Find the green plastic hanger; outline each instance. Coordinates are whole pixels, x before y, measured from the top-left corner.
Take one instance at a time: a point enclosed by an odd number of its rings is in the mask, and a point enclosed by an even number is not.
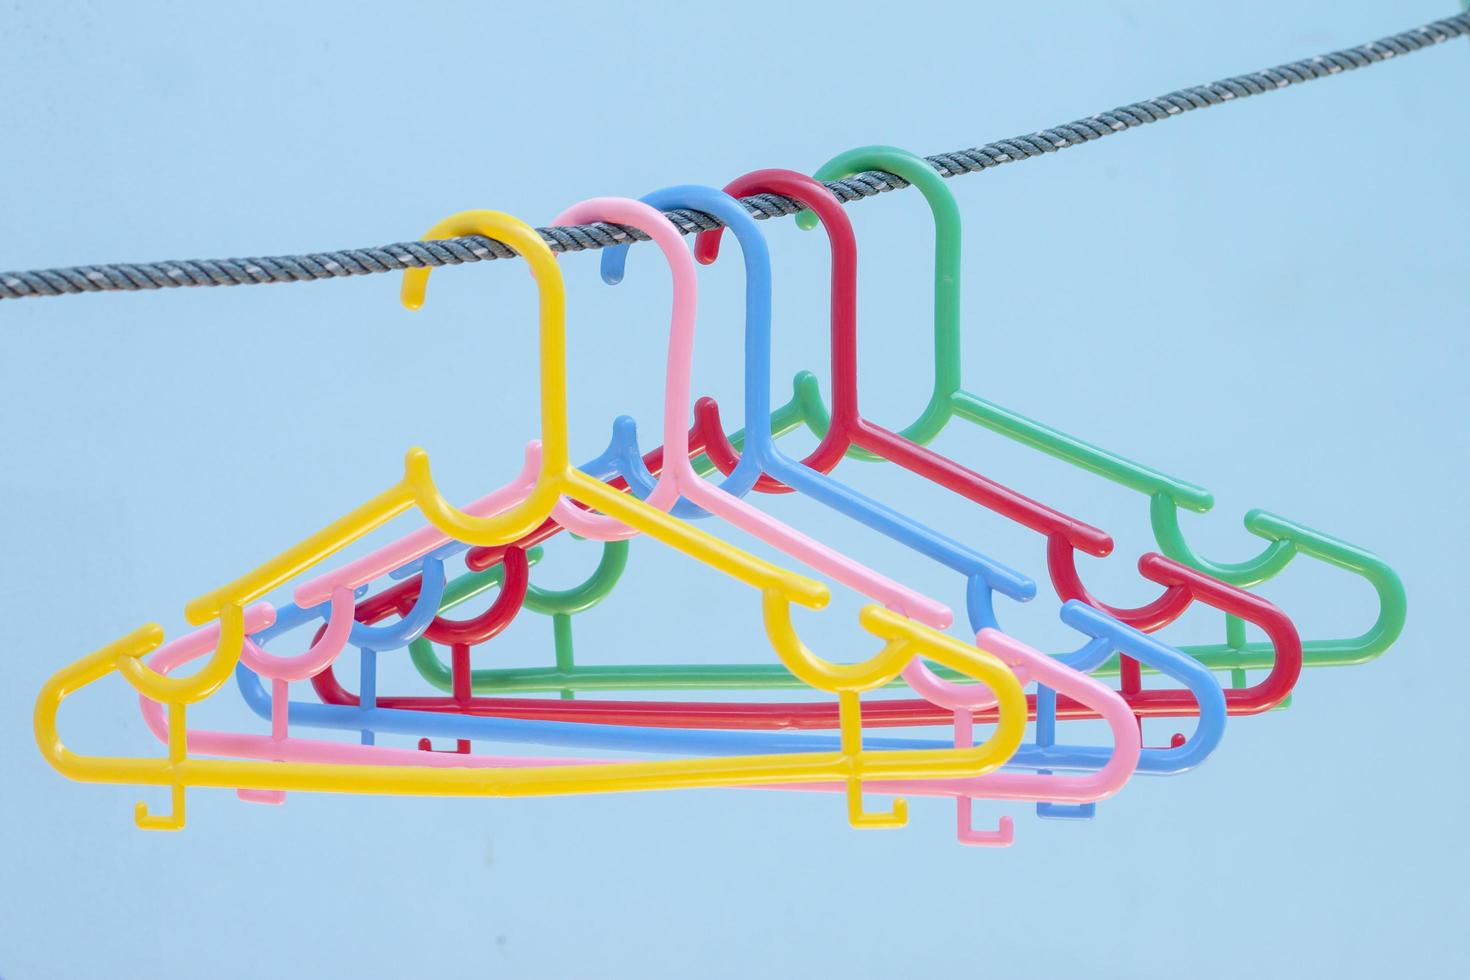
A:
[[[964,391],[960,381],[960,213],[951,193],[927,162],[904,150],[872,146],[841,154],[817,172],[818,179],[835,179],[874,168],[896,173],[918,186],[935,217],[934,391],[920,416],[901,433],[919,442],[931,440],[955,417],[964,418],[1149,496],[1153,529],[1163,554],[1238,587],[1251,588],[1281,572],[1297,554],[1306,554],[1365,578],[1379,595],[1380,613],[1374,625],[1356,638],[1306,641],[1303,662],[1315,666],[1358,664],[1381,654],[1401,632],[1406,610],[1402,583],[1390,567],[1363,549],[1258,509],[1245,515],[1246,528],[1271,543],[1253,560],[1220,564],[1197,555],[1185,540],[1178,522],[1178,509],[1207,512],[1215,501],[1207,490],[1131,461]],[[589,580],[563,593],[530,588],[525,605],[552,617],[557,662],[554,668],[497,668],[472,671],[473,692],[503,694],[560,691],[565,699],[574,691],[729,689],[796,689],[802,684],[777,664],[725,665],[710,664],[579,667],[574,664],[570,617],[601,600],[617,581],[627,559],[606,553]],[[1271,667],[1275,655],[1269,643],[1247,641],[1245,624],[1227,614],[1225,643],[1179,648],[1212,668],[1231,671],[1233,686],[1245,687],[1247,669]],[[793,382],[793,399],[772,414],[772,431],[779,436],[805,425],[820,439],[831,419],[814,374],[802,371]],[[412,647],[414,661],[431,685],[450,691],[452,673],[425,640]],[[496,584],[494,568],[465,579],[466,598]],[[1121,667],[1114,657],[1097,672],[1115,675]],[[715,470],[707,458],[696,461],[701,473]],[[744,433],[736,432],[731,439],[739,447]],[[805,211],[797,222],[808,224]]]

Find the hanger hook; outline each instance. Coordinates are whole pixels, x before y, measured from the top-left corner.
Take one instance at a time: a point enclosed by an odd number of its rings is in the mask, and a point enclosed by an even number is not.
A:
[[[919,189],[931,209],[935,231],[934,292],[934,386],[929,402],[917,420],[898,432],[903,437],[922,446],[935,438],[954,413],[953,398],[961,385],[960,301],[962,226],[958,204],[942,178],[924,158],[898,147],[877,145],[856,148],[835,156],[816,171],[815,178],[822,181],[841,180],[873,169],[898,175]],[[796,216],[798,226],[808,230],[816,226],[816,216],[805,210]]]
[[[771,312],[772,280],[771,261],[765,237],[750,214],[732,195],[712,187],[691,184],[667,187],[645,195],[639,200],[661,211],[685,209],[705,213],[718,219],[734,232],[741,246],[745,276],[744,311],[744,385],[746,442],[744,455],[719,486],[728,493],[742,497],[758,484],[773,449],[770,430],[771,404]],[[603,250],[600,263],[604,280],[613,284],[623,279],[628,246],[620,245]],[[623,453],[623,462],[634,470],[623,474],[630,482],[648,475],[639,453]],[[684,427],[689,410],[688,379],[682,376],[677,379],[685,395],[673,408],[679,412],[672,422]],[[690,501],[680,501],[670,513],[684,519],[704,513]],[[716,450],[730,449],[728,442],[719,445],[723,430],[706,434],[717,441]],[[686,360],[677,367],[686,376],[691,366]],[[676,366],[671,358],[669,368],[672,373]]]
[[[973,804],[972,797],[960,796],[957,800],[956,814],[957,818],[956,840],[963,845],[985,847],[1010,847],[1014,842],[1014,819],[1008,815],[1004,815],[999,818],[997,829],[983,830],[974,827],[972,814]]]
[[[830,367],[833,389],[833,405],[830,412],[822,401],[819,384],[809,371],[799,372],[793,380],[793,399],[774,414],[782,416],[795,412],[798,424],[804,424],[820,441],[802,463],[821,472],[830,472],[845,452],[852,452],[852,429],[858,423],[856,336],[857,252],[855,234],[844,208],[826,186],[812,177],[791,170],[763,169],[740,176],[726,185],[724,191],[735,198],[774,193],[797,200],[819,218],[827,236],[830,254]],[[704,413],[697,413],[711,459],[727,474],[740,458],[721,424],[718,407],[711,399],[705,401]],[[702,264],[712,264],[718,257],[724,228],[700,231],[695,240],[695,257]],[[790,489],[769,475],[763,475],[754,488],[762,492],[784,492]]]
[[[480,235],[509,246],[525,260],[536,283],[539,294],[541,457],[536,481],[527,496],[512,508],[489,517],[476,517],[449,504],[434,486],[427,455],[420,449],[410,450],[405,459],[405,480],[424,515],[444,533],[471,544],[500,544],[520,538],[543,522],[558,498],[560,479],[571,469],[567,428],[565,289],[553,252],[535,228],[501,211],[471,210],[454,214],[430,228],[423,240]],[[406,269],[400,292],[402,304],[411,310],[423,307],[430,269]]]
[[[624,198],[606,197],[589,199],[573,205],[552,219],[555,224],[607,221],[631,226],[647,233],[657,246],[669,269],[671,278],[671,308],[665,370],[665,386],[662,415],[664,467],[647,496],[646,503],[662,511],[672,511],[679,501],[683,482],[695,477],[689,457],[689,435],[687,425],[690,401],[692,361],[695,338],[698,285],[694,264],[678,231],[657,208],[644,201]],[[559,523],[576,534],[600,540],[630,537],[628,525],[602,514],[593,514],[562,500],[553,514]],[[641,458],[634,470],[639,483],[646,483],[651,475],[636,468],[642,465]],[[620,445],[626,442],[626,437],[613,440]]]

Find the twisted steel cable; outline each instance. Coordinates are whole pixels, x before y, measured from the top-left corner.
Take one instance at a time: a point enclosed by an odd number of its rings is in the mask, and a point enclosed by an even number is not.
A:
[[[0,273],[0,299],[183,287],[299,282],[512,258],[516,253],[500,242],[479,235],[285,256],[105,264]],[[980,172],[1008,163],[1031,159],[1154,122],[1379,63],[1470,35],[1470,11],[1348,49],[1180,90],[1037,132],[925,158],[943,178]],[[536,229],[554,252],[581,251],[648,239],[643,232],[617,224],[599,223]],[[842,202],[848,203],[908,186],[908,182],[894,174],[874,170],[825,184]],[[801,207],[789,197],[763,193],[740,200],[757,220],[795,214]],[[722,222],[704,213],[681,209],[664,212],[683,234],[719,227]]]

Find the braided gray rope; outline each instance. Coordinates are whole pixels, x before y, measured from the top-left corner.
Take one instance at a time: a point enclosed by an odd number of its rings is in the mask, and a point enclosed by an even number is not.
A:
[[[516,254],[501,242],[480,236],[464,237],[288,256],[97,265],[0,273],[0,299],[111,291],[130,291],[189,286],[214,286],[298,282],[510,258]],[[926,158],[943,178],[982,172],[1006,163],[1030,159],[1185,113],[1379,63],[1470,34],[1470,13],[1464,13],[1349,49],[1177,91],[1042,131]],[[555,253],[596,249],[648,238],[643,232],[613,223],[537,228]],[[908,182],[893,174],[873,171],[825,184],[845,204],[908,186]],[[801,210],[798,202],[780,195],[762,194],[740,199],[757,220],[789,215]],[[721,221],[701,212],[675,210],[664,213],[684,235],[721,226]]]

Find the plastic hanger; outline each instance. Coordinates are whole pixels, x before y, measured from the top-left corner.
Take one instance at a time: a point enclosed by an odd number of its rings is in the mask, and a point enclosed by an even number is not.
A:
[[[187,604],[185,614],[198,625],[219,617],[218,626],[208,626],[215,648],[203,669],[185,680],[149,669],[140,659],[163,644],[163,628],[150,623],[59,671],[41,689],[35,712],[36,744],[52,766],[73,780],[170,786],[174,811],[165,817],[150,817],[144,804],[137,808],[138,827],[175,830],[183,824],[186,786],[332,792],[427,793],[434,795],[520,795],[733,785],[838,777],[848,783],[848,817],[858,826],[898,826],[907,816],[901,801],[887,814],[864,813],[860,789],[864,779],[953,776],[987,772],[1009,758],[1023,734],[1025,702],[1018,682],[1000,660],[882,608],[864,607],[859,621],[884,643],[876,654],[859,664],[831,664],[802,645],[788,615],[791,601],[819,608],[826,599],[826,587],[754,557],[573,470],[566,458],[566,392],[564,388],[564,292],[554,256],[531,226],[495,212],[472,212],[440,223],[430,235],[482,234],[499,239],[521,253],[541,290],[542,422],[544,437],[536,485],[492,514],[478,516],[454,509],[434,488],[425,453],[410,450],[401,482],[256,570]],[[403,767],[226,760],[187,757],[187,706],[218,689],[240,658],[245,640],[245,605],[416,504],[437,527],[469,541],[494,544],[519,537],[540,524],[564,493],[760,589],[766,632],[782,659],[818,687],[837,694],[845,719],[839,752],[749,757],[510,770],[472,771],[421,765]],[[937,751],[872,752],[861,744],[860,693],[879,686],[920,655],[964,671],[992,688],[1004,707],[995,734],[980,748]],[[61,743],[55,722],[64,698],[117,670],[142,694],[168,705],[169,746],[166,758],[83,757]],[[404,275],[404,299],[411,308],[420,303],[429,270],[411,270]]]
[[[155,624],[145,625],[57,672],[40,691],[34,719],[38,747],[53,767],[74,780],[169,785],[174,812],[154,818],[139,804],[139,827],[175,830],[184,824],[184,789],[190,785],[256,790],[300,790],[458,795],[517,795],[747,784],[833,777],[847,780],[849,817],[857,825],[902,824],[903,806],[883,815],[863,812],[860,787],[865,778],[915,778],[978,774],[1002,764],[1022,738],[1024,700],[1013,674],[996,658],[883,609],[867,606],[859,617],[864,627],[884,642],[878,653],[859,664],[839,665],[820,659],[800,642],[790,620],[789,603],[820,607],[827,599],[826,587],[743,552],[572,469],[567,458],[563,287],[553,254],[532,227],[496,212],[469,212],[440,223],[430,235],[483,234],[509,244],[524,257],[541,293],[542,439],[536,483],[525,493],[507,498],[502,508],[486,517],[460,511],[445,501],[433,484],[426,453],[410,450],[401,482],[243,577],[186,604],[186,617],[197,626],[215,619],[213,653],[199,673],[187,678],[164,676],[140,661],[163,643],[163,630]],[[416,504],[439,529],[469,543],[508,543],[540,525],[564,493],[759,589],[769,638],[783,660],[815,686],[837,694],[846,719],[839,752],[754,757],[490,771],[441,770],[431,766],[385,767],[188,758],[186,707],[216,690],[236,667],[246,638],[245,606]],[[876,753],[862,746],[859,694],[885,683],[915,656],[924,656],[966,672],[994,689],[1003,707],[996,731],[984,746],[971,750]],[[168,705],[168,757],[153,759],[77,755],[61,744],[55,718],[65,697],[115,671],[121,673],[138,692]],[[420,305],[429,270],[405,272],[404,299],[411,308]]]
[[[833,180],[876,169],[898,174],[919,187],[935,216],[935,349],[934,388],[921,416],[897,433],[913,443],[927,443],[954,417],[963,418],[1150,497],[1151,524],[1160,550],[1168,557],[1237,587],[1250,588],[1276,575],[1299,553],[1362,576],[1375,590],[1381,607],[1375,623],[1359,637],[1310,641],[1304,643],[1304,664],[1316,666],[1359,664],[1380,655],[1401,633],[1406,609],[1402,584],[1397,574],[1379,558],[1356,546],[1259,509],[1246,513],[1245,529],[1270,543],[1254,559],[1232,563],[1213,562],[1197,554],[1184,539],[1178,519],[1180,509],[1203,513],[1214,505],[1210,492],[1102,449],[969,393],[960,388],[960,215],[951,193],[927,162],[903,149],[879,146],[858,148],[836,156],[816,172],[817,180]],[[1273,654],[1268,644],[1246,641],[1242,624],[1228,620],[1226,643],[1190,649],[1210,667],[1239,671],[1270,666]],[[788,426],[797,415],[821,439],[833,421],[813,383],[798,376],[799,397],[777,413]],[[1051,536],[1048,561],[1059,592],[1085,599],[1085,589],[1076,575],[1074,556]],[[815,227],[816,217],[809,212],[797,216],[801,227]],[[856,447],[848,455],[866,458],[869,454]],[[834,407],[839,393],[834,383]],[[1121,669],[1116,663],[1102,669]]]

